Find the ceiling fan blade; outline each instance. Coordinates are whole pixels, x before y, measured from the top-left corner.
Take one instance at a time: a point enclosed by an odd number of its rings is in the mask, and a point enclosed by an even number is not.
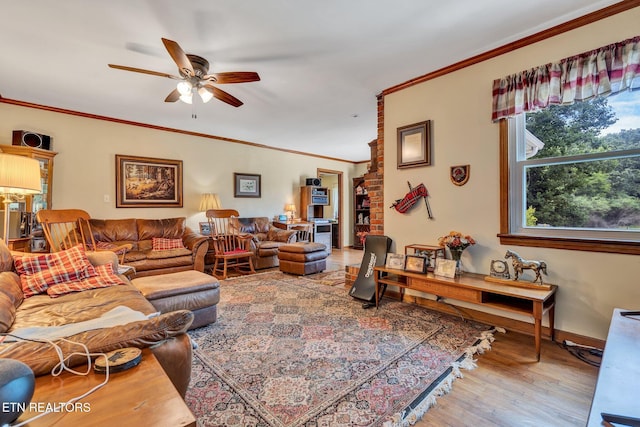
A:
[[[165,77],[178,80],[182,80],[182,78],[168,74],[149,70],[131,67],[112,64],[107,64],[111,68],[118,69],[126,71],[130,71],[135,72],[152,75],[161,77]]]
[[[182,73],[188,76],[194,76],[195,72],[191,63],[186,54],[178,44],[174,41],[168,39],[162,38],[162,41],[170,55]]]
[[[176,89],[175,89],[165,98],[165,102],[175,102],[179,100],[180,96],[180,92]]]
[[[216,73],[202,77],[206,80],[206,79],[212,76],[215,80],[215,83],[222,84],[241,83],[259,81],[261,80],[257,72],[225,72],[223,73]]]
[[[211,85],[203,85],[212,92],[214,97],[218,99],[235,107],[239,107],[239,106],[243,105],[243,102],[226,92],[215,87]]]

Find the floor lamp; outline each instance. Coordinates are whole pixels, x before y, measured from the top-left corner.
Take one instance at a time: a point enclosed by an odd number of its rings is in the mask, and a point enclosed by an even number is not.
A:
[[[4,198],[4,243],[8,245],[9,235],[9,204],[23,200],[26,195],[42,193],[40,169],[40,164],[38,160],[27,157],[0,153],[0,193]]]

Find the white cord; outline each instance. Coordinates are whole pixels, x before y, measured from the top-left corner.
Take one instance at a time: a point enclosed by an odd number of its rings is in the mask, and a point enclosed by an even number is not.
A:
[[[59,376],[62,372],[67,371],[76,375],[86,376],[91,372],[92,362],[91,357],[105,357],[105,377],[104,381],[83,394],[72,398],[63,404],[63,408],[86,397],[92,393],[106,385],[109,379],[109,367],[108,358],[105,353],[90,353],[86,345],[82,343],[72,341],[62,338],[60,340],[71,344],[81,346],[85,352],[74,352],[70,354],[65,358],[62,349],[55,342],[46,339],[42,340],[36,339],[31,339],[27,340],[11,334],[3,333],[0,336],[10,336],[20,341],[32,341],[48,343],[53,347],[59,359],[59,363],[51,370],[51,376]],[[74,356],[87,356],[87,372],[80,372],[70,368],[65,363]],[[11,427],[19,427],[42,417],[54,411],[50,408],[45,411],[31,418],[16,424],[12,424]]]

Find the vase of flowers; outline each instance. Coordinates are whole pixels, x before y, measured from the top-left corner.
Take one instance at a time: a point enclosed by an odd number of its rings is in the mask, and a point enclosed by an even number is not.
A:
[[[461,259],[463,251],[469,246],[476,244],[476,241],[469,235],[464,235],[457,231],[452,231],[447,235],[443,236],[438,239],[438,244],[443,247],[446,246],[449,250],[452,259],[456,261],[456,276],[462,275],[462,264]]]

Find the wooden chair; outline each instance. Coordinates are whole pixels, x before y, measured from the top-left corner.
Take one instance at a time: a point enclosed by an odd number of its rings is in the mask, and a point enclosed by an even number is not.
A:
[[[120,264],[124,264],[124,257],[127,251],[132,249],[132,244],[116,245],[111,245],[108,247],[100,247],[96,243],[94,239],[89,220],[90,216],[86,211],[78,209],[48,210],[37,211],[36,218],[41,225],[51,252],[56,252],[70,248],[79,244],[83,245],[85,251],[110,251],[120,255],[119,260]]]
[[[291,226],[290,229],[296,231],[297,242],[312,242],[313,224],[301,224],[299,225]]]
[[[211,232],[211,236],[214,246],[214,260],[213,275],[221,279],[227,279],[228,269],[234,269],[240,273],[246,272],[246,266],[249,273],[255,273],[252,259],[254,254],[249,248],[249,242],[253,236],[246,234],[242,234],[238,228],[232,226],[230,222],[233,217],[237,218],[239,214],[236,210],[226,209],[213,209],[205,211],[208,220]]]

